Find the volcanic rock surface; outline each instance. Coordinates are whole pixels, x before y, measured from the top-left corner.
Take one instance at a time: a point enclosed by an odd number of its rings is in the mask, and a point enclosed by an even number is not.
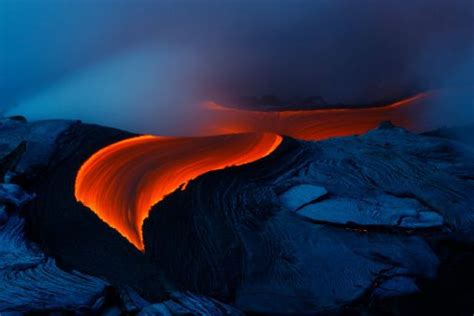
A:
[[[395,297],[409,297],[440,285],[429,285],[445,267],[442,256],[447,250],[438,244],[449,240],[467,244],[466,252],[471,253],[474,234],[474,181],[473,148],[447,139],[423,137],[386,123],[379,128],[359,137],[347,137],[318,142],[305,142],[288,139],[270,156],[250,165],[209,173],[190,183],[184,191],[177,191],[156,206],[144,225],[145,250],[176,286],[231,302],[244,311],[267,313],[341,312],[353,309],[355,305],[382,301]],[[472,284],[465,300],[472,306]],[[464,270],[457,278],[473,277]],[[451,294],[445,293],[444,302],[448,301]]]
[[[63,309],[68,310],[79,310],[93,305],[107,285],[107,281],[96,277],[86,275],[75,270],[66,271],[59,269],[56,260],[46,255],[35,245],[26,240],[24,228],[24,220],[19,212],[23,205],[34,198],[34,194],[28,194],[18,185],[11,183],[0,183],[0,312],[25,312]],[[69,127],[73,122],[59,121],[51,121],[26,123],[22,120],[15,120],[3,119],[0,126],[0,152],[3,172],[1,176],[5,182],[14,175],[17,176],[47,163],[53,151],[55,140],[59,134]]]
[[[403,315],[426,313],[472,313],[474,292],[474,209],[474,146],[439,134],[417,135],[387,124],[362,136],[338,138],[320,142],[309,142],[286,138],[276,151],[269,156],[250,164],[207,173],[190,182],[185,189],[176,191],[154,206],[143,227],[145,253],[141,252],[74,198],[74,181],[78,168],[96,150],[133,134],[108,128],[67,121],[26,122],[18,119],[4,119],[0,128],[0,169],[3,182],[0,186],[0,311],[69,311],[101,314],[138,313],[142,315],[238,315],[241,311],[250,313],[371,314]]]

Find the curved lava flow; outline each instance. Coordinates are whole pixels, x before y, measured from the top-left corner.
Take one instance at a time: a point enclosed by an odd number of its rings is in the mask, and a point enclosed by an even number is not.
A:
[[[246,164],[265,157],[277,148],[283,139],[279,134],[307,140],[315,140],[338,136],[361,134],[375,127],[383,121],[389,120],[398,125],[412,129],[420,129],[424,122],[416,115],[426,105],[423,101],[429,94],[422,93],[382,107],[351,109],[327,109],[271,112],[244,110],[223,107],[214,103],[209,103],[207,109],[211,114],[211,123],[201,129],[202,134],[220,136],[192,137],[171,137],[139,136],[110,145],[93,154],[81,167],[76,178],[75,189],[76,199],[94,211],[100,218],[118,231],[140,250],[144,250],[142,235],[142,224],[152,206],[177,189],[182,188],[191,180],[209,171]]]
[[[139,136],[124,140],[105,147],[94,154],[82,165],[76,178],[75,187],[75,198],[91,209],[104,221],[119,232],[140,250],[144,250],[141,227],[151,207],[178,188],[182,188],[191,180],[206,172],[249,163],[261,159],[275,150],[283,140],[281,136],[268,133],[248,133],[241,134],[201,137],[173,137]]]

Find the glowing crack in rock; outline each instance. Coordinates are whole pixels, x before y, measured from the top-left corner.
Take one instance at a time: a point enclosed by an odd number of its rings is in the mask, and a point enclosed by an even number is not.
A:
[[[177,189],[182,188],[191,180],[207,172],[233,166],[237,166],[253,162],[266,156],[275,150],[282,141],[282,137],[272,133],[244,133],[240,134],[203,137],[172,137],[140,136],[120,141],[101,149],[90,157],[81,167],[76,177],[75,192],[76,199],[96,213],[98,217],[115,229],[140,250],[144,250],[142,234],[142,225],[152,206]]]

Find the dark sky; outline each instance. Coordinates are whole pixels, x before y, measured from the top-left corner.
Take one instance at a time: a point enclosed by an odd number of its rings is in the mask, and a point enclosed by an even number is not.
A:
[[[474,5],[472,0],[363,0],[355,1],[343,0],[190,1],[122,1],[0,0],[0,108],[9,109],[7,113],[20,112],[34,118],[71,117],[138,130],[154,131],[152,117],[167,117],[163,124],[186,112],[191,104],[204,99],[220,99],[238,96],[272,94],[283,96],[320,95],[329,103],[361,103],[399,96],[426,89],[473,84],[474,64]]]

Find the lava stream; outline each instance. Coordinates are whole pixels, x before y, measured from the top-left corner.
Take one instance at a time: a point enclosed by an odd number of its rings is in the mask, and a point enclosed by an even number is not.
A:
[[[199,130],[197,135],[220,135],[200,137],[173,137],[139,136],[110,145],[93,154],[81,167],[76,178],[75,189],[76,199],[88,207],[104,221],[119,232],[140,250],[144,249],[142,234],[142,225],[152,206],[177,189],[182,188],[191,180],[207,172],[224,168],[253,162],[266,156],[276,149],[282,140],[281,134],[307,140],[316,140],[339,136],[361,134],[375,127],[383,121],[389,120],[397,125],[417,131],[425,129],[436,123],[422,117],[428,104],[425,100],[433,94],[422,93],[412,97],[381,107],[350,109],[327,109],[288,111],[257,111],[229,108],[213,103],[208,103],[206,109],[209,120]]]
[[[104,221],[119,232],[140,250],[144,249],[142,234],[142,224],[152,206],[177,189],[184,186],[191,180],[206,172],[249,163],[261,159],[275,150],[282,141],[282,137],[268,133],[247,133],[241,134],[201,137],[169,137],[141,136],[128,139],[110,145],[93,154],[81,167],[76,178],[75,187],[75,198],[91,209]]]

